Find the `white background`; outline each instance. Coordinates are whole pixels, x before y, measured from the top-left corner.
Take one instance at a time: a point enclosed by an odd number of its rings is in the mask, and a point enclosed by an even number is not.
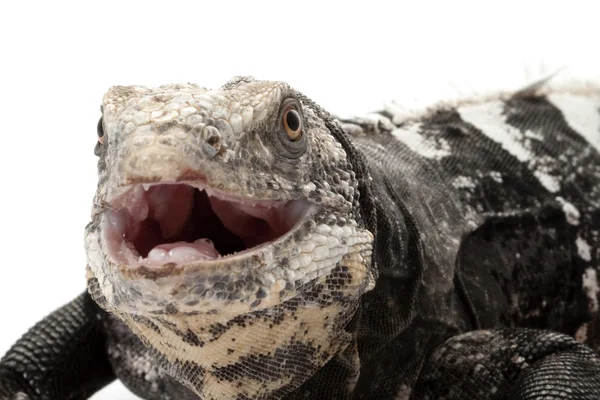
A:
[[[109,86],[119,84],[158,84],[191,80],[208,87],[218,87],[235,75],[253,75],[259,78],[285,80],[336,114],[355,114],[379,108],[385,99],[417,97],[434,100],[446,93],[450,81],[463,88],[509,88],[525,82],[526,77],[538,77],[541,64],[549,71],[566,65],[572,74],[587,77],[600,73],[598,11],[592,2],[456,2],[380,2],[371,0],[360,3],[294,0],[274,2],[193,1],[187,2],[80,1],[71,3],[54,0],[45,2],[3,1],[0,10],[0,256],[0,355],[35,322],[84,290],[83,229],[88,220],[95,184],[96,159],[93,154],[101,96]],[[134,399],[120,385],[114,384],[93,399]]]

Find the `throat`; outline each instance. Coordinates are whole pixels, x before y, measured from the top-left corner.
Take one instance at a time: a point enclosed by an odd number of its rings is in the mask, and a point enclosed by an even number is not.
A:
[[[154,255],[160,254],[160,250],[175,251],[179,245],[188,249],[192,248],[205,249],[210,246],[212,251],[206,253],[216,256],[231,254],[247,249],[248,247],[241,238],[225,227],[217,215],[212,209],[210,200],[206,192],[188,187],[192,191],[166,187],[151,188],[148,192],[149,206],[149,214],[145,220],[139,221],[139,225],[126,233],[125,238],[131,242],[141,257],[146,257],[155,249]],[[132,226],[137,222],[132,221]]]

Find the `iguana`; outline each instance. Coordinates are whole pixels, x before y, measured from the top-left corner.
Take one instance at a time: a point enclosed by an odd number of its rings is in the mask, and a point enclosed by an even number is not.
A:
[[[543,81],[520,90],[443,103],[419,112],[403,113],[388,110],[353,119],[338,119],[286,84],[238,76],[216,91],[190,84],[112,87],[104,97],[97,146],[99,182],[85,236],[88,290],[31,328],[0,361],[0,399],[85,399],[116,378],[143,399],[600,399],[599,319],[600,145],[600,88],[592,85],[555,85]]]

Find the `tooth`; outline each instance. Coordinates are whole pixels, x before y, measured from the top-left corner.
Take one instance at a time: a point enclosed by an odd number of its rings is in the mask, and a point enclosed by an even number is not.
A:
[[[214,246],[213,242],[210,239],[206,238],[203,238],[196,240],[193,242],[199,244],[206,243],[214,247]]]
[[[148,183],[144,183],[142,184],[144,191],[146,191],[147,192],[150,188],[152,185]]]

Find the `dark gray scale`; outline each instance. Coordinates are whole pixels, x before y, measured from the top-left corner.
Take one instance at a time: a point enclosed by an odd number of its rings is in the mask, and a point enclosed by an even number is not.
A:
[[[596,283],[595,270],[597,261],[600,189],[600,155],[583,137],[571,128],[560,110],[543,97],[519,95],[502,103],[501,123],[519,132],[523,141],[513,148],[492,137],[506,132],[485,132],[461,117],[460,109],[441,110],[419,121],[418,133],[429,146],[445,146],[443,155],[437,156],[426,149],[420,151],[405,140],[397,140],[403,129],[414,130],[410,123],[400,125],[393,134],[380,129],[354,138],[356,144],[367,156],[379,197],[378,228],[383,227],[385,234],[377,237],[377,259],[381,275],[374,291],[363,296],[364,350],[360,360],[366,360],[357,390],[362,398],[400,392],[414,382],[415,370],[421,367],[422,355],[431,351],[446,338],[458,332],[484,328],[525,327],[563,332],[598,349]],[[441,254],[448,258],[441,260],[432,255],[447,247],[447,235],[458,240],[459,246]],[[435,221],[442,225],[449,223],[454,230],[432,235]],[[448,272],[452,275],[452,290],[445,286]],[[427,279],[428,273],[439,278],[431,284]],[[381,318],[379,312],[386,313],[388,318]]]
[[[362,372],[356,387],[356,398],[387,398],[410,388],[417,377],[425,355],[446,338],[471,328],[466,307],[458,292],[453,289],[454,274],[453,263],[462,235],[468,231],[468,220],[458,194],[449,189],[447,177],[440,167],[438,160],[421,157],[404,143],[386,131],[379,134],[355,137],[354,143],[366,156],[374,182],[373,186],[377,197],[377,231],[375,252],[379,275],[375,289],[363,296],[359,327],[358,346]]]
[[[485,222],[463,240],[458,260],[458,268],[477,314],[479,327],[516,326],[550,329],[574,335],[590,317],[588,295],[581,285],[586,269],[598,264],[594,252],[581,258],[580,246],[598,249],[597,235],[591,234],[600,228],[597,221],[600,180],[600,155],[586,140],[569,126],[560,110],[542,97],[517,97],[507,101],[504,106],[506,123],[525,133],[535,135],[540,139],[528,141],[533,158],[530,164],[543,159],[550,160],[554,169],[543,171],[556,177],[561,189],[552,193],[525,167],[504,150],[495,150],[478,156],[476,151],[460,151],[461,141],[448,139],[456,158],[449,157],[442,160],[443,170],[465,174],[469,171],[485,178],[474,179]],[[492,148],[480,131],[474,147]],[[490,179],[490,171],[500,171],[501,180]],[[577,216],[569,215],[572,209],[577,211]],[[470,131],[476,132],[475,128],[467,126]]]

